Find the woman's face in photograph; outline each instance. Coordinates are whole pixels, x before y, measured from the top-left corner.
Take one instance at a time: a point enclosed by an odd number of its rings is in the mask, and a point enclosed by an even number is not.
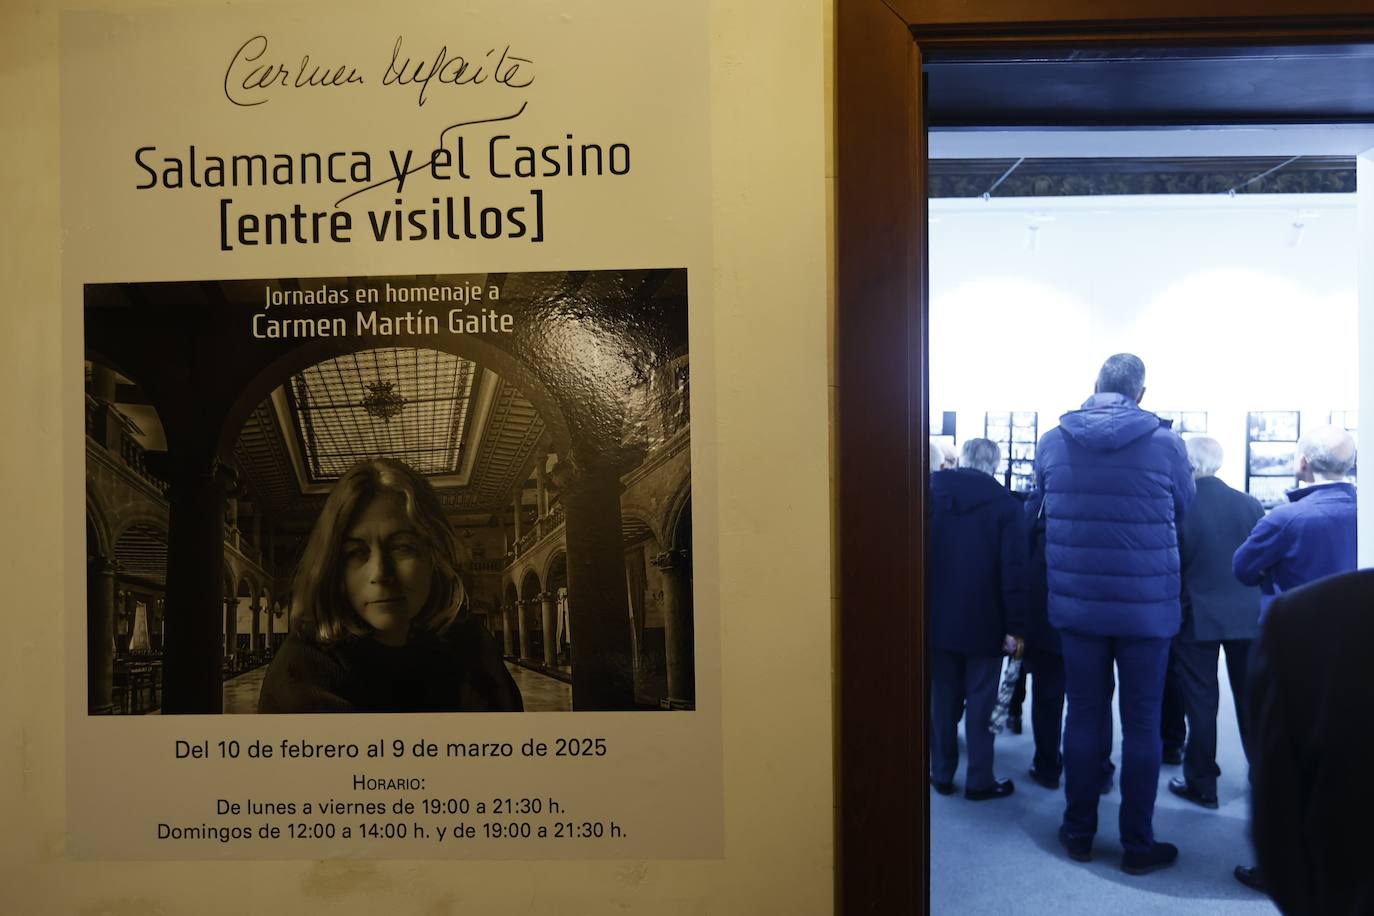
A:
[[[384,493],[363,503],[346,530],[342,545],[342,575],[345,594],[355,612],[374,630],[373,637],[388,645],[404,645],[411,622],[421,611],[429,595],[434,568],[431,551],[408,517],[401,496]]]

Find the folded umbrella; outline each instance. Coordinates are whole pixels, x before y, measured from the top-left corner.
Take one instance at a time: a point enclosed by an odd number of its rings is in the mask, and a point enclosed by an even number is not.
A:
[[[1008,659],[997,695],[996,704],[991,714],[989,724],[989,731],[995,735],[1003,733],[1008,716],[1010,704],[1018,682],[1022,666],[1022,661],[1019,654]]]

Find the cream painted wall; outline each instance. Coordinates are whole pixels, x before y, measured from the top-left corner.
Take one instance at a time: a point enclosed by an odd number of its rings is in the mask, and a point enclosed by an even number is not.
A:
[[[834,184],[826,130],[830,92],[831,4],[820,0],[709,0],[712,33],[711,92],[716,339],[693,353],[694,380],[710,365],[719,420],[714,430],[694,430],[717,459],[722,645],[726,855],[722,860],[585,862],[303,861],[173,864],[76,862],[65,857],[63,670],[63,624],[57,601],[65,578],[82,573],[61,567],[59,400],[74,373],[59,365],[59,11],[56,3],[13,2],[0,11],[0,103],[7,138],[0,184],[6,203],[1,256],[9,291],[2,315],[4,417],[11,444],[0,463],[8,500],[0,557],[15,600],[0,658],[0,879],[6,911],[152,916],[192,913],[653,913],[826,914],[832,907],[833,853],[830,453],[827,402],[829,267],[827,190]],[[118,791],[118,761],[111,760],[111,792]]]

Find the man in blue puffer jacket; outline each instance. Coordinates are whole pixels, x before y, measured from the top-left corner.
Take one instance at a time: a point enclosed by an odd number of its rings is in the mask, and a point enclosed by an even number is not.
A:
[[[1105,688],[1113,662],[1118,670],[1122,727],[1120,836],[1123,848],[1122,870],[1141,875],[1173,864],[1178,848],[1153,838],[1152,821],[1162,754],[1160,714],[1170,643],[1181,624],[1180,577],[1177,525],[1194,499],[1195,487],[1183,440],[1163,420],[1139,407],[1145,389],[1143,361],[1131,354],[1116,354],[1103,363],[1093,396],[1041,438],[1037,451],[1037,475],[1045,495],[1046,545],[1050,622],[1060,633],[1065,666],[1068,712],[1063,742],[1067,808],[1058,837],[1073,859],[1088,862],[1096,829],[1101,769],[1101,722],[1110,697]]]

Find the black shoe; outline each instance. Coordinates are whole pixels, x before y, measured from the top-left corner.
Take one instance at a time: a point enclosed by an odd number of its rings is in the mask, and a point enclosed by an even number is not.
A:
[[[978,790],[966,789],[964,795],[967,800],[976,801],[999,799],[1007,797],[1014,793],[1014,783],[1009,779],[996,782],[990,788]]]
[[[944,796],[948,796],[953,794],[955,790],[953,782],[951,781],[944,782],[936,781],[932,779],[930,783],[933,789],[939,794]]]
[[[1245,886],[1262,893],[1267,893],[1267,884],[1258,866],[1236,866],[1233,873],[1235,878]]]
[[[1038,769],[1033,764],[1029,770],[1029,777],[1036,783],[1047,789],[1054,790],[1058,789],[1060,782],[1059,774],[1051,775]]]
[[[1092,844],[1092,837],[1074,837],[1067,833],[1066,829],[1062,825],[1058,832],[1058,838],[1060,843],[1065,849],[1070,858],[1079,862],[1090,862],[1092,858],[1091,848]]]
[[[1135,852],[1127,851],[1123,854],[1121,869],[1129,875],[1142,875],[1168,867],[1174,864],[1178,856],[1178,850],[1175,845],[1165,842],[1156,842],[1149,850],[1144,852]]]
[[[1162,762],[1165,765],[1182,765],[1184,758],[1184,751],[1182,747],[1167,747],[1163,749]]]
[[[1023,733],[1023,727],[1022,718],[1020,715],[1008,716],[1007,723],[1007,729],[1013,734],[1019,735]]]
[[[1183,777],[1172,777],[1168,784],[1169,791],[1179,797],[1207,809],[1216,809],[1220,806],[1216,794],[1206,794],[1199,791],[1188,783]]]

